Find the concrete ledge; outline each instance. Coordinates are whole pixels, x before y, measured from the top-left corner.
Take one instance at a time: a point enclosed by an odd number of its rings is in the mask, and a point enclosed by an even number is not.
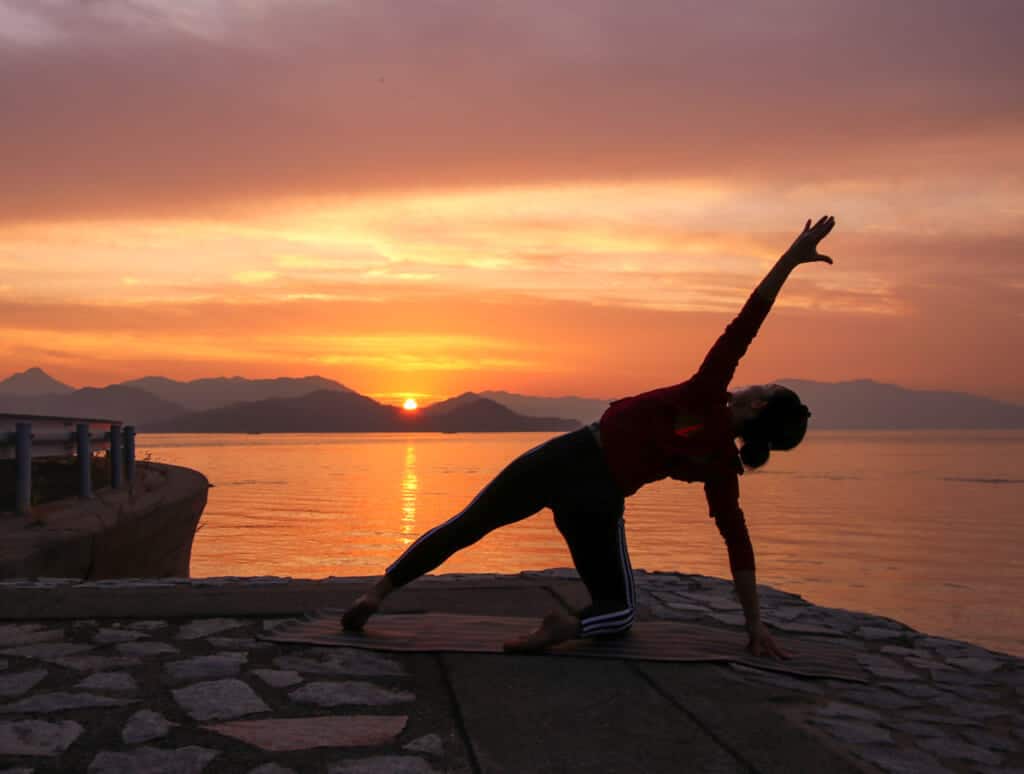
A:
[[[192,543],[197,523],[206,505],[209,483],[205,476],[189,468],[153,463],[139,463],[136,479],[129,490],[99,489],[91,499],[70,498],[35,507],[31,516],[4,515],[0,520],[0,578],[62,577],[84,579],[184,576],[188,574]]]

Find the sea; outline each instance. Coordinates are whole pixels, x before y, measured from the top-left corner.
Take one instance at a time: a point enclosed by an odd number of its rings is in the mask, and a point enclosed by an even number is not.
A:
[[[797,450],[775,453],[765,467],[741,477],[741,500],[756,553],[759,582],[800,595],[813,604],[863,611],[895,619],[929,634],[970,641],[1001,652],[1024,655],[1024,431],[812,431]],[[421,534],[459,512],[510,460],[556,434],[546,433],[440,434],[143,434],[138,437],[138,457],[189,467],[203,472],[213,485],[194,543],[190,570],[193,577],[271,575],[310,578],[377,575]],[[635,568],[730,577],[725,546],[708,514],[701,485],[665,480],[648,486],[627,500],[625,517],[630,557]],[[437,572],[513,572],[573,565],[548,510],[497,531],[451,558]]]

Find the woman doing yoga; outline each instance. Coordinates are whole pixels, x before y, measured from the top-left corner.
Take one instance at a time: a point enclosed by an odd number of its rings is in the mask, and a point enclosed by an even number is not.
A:
[[[812,226],[811,220],[754,291],[741,310],[712,347],[698,370],[688,381],[612,402],[597,423],[552,439],[512,461],[460,513],[419,537],[387,570],[383,576],[345,612],[341,622],[347,630],[360,630],[388,594],[441,565],[447,558],[496,529],[550,508],[556,525],[568,545],[576,568],[591,597],[591,604],[574,615],[557,611],[545,617],[536,631],[504,644],[507,650],[539,650],[570,638],[615,636],[628,631],[634,619],[635,595],[624,530],[624,499],[648,483],[668,477],[688,482],[703,482],[710,513],[724,539],[736,591],[744,611],[749,638],[748,648],[753,654],[787,658],[761,622],[755,576],[754,554],[739,501],[738,476],[747,468],[761,467],[772,450],[791,450],[803,439],[810,413],[794,392],[778,385],[753,386],[729,394],[728,384],[790,273],[800,264],[833,261],[817,252],[817,245],[834,228],[834,218],[825,216]],[[735,438],[744,441],[737,452]]]

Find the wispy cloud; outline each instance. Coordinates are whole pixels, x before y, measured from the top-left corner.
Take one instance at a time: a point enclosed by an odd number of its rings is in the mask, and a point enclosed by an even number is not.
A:
[[[1024,112],[1019,3],[994,0],[966,13],[960,1],[707,4],[680,0],[523,2],[508,6],[445,2],[230,0],[163,3],[152,0],[0,0],[0,159],[1,355],[12,365],[54,364],[81,381],[149,369],[198,376],[234,370],[252,375],[302,374],[321,368],[368,392],[437,394],[484,387],[616,395],[683,378],[807,217],[834,211],[841,224],[825,246],[837,265],[799,270],[737,378],[872,376],[919,386],[954,386],[1024,399],[1019,325],[1024,287]]]
[[[3,219],[222,212],[295,196],[361,196],[367,192],[630,179],[712,179],[746,185],[770,179],[777,185],[922,177],[945,171],[1020,181],[1010,170],[1021,163],[1019,85],[1024,67],[1016,46],[1020,4],[995,0],[966,15],[961,2],[726,4],[647,0],[639,5],[600,0],[517,3],[515,13],[493,6],[440,2],[223,2],[219,3],[65,2],[0,5],[20,21],[14,34],[39,45],[0,44],[0,103],[7,105],[2,143],[6,165],[0,204]]]
[[[235,273],[232,277],[235,281],[245,285],[252,284],[265,283],[271,281],[277,276],[277,272],[266,270],[249,270]]]

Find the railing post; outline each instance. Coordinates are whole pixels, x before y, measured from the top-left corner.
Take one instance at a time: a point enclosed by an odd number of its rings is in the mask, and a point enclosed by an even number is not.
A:
[[[134,481],[135,471],[135,426],[129,425],[124,428],[125,463],[127,481],[130,483]]]
[[[123,465],[121,429],[120,425],[113,424],[110,428],[110,452],[111,474],[111,487],[115,489],[121,488],[122,482],[122,467]]]
[[[78,423],[76,429],[79,464],[80,498],[91,498],[91,460],[90,425],[86,423]]]
[[[31,505],[31,464],[32,460],[31,445],[31,423],[25,422],[17,422],[16,427],[16,511],[17,515],[28,515]]]

